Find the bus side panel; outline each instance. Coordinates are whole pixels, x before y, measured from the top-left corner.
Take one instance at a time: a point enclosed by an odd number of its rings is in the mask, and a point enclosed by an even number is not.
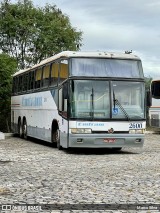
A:
[[[152,127],[160,128],[160,108],[150,108],[149,111],[149,125]]]
[[[149,124],[151,127],[160,128],[160,99],[158,99],[152,98],[152,105],[149,109]]]
[[[38,139],[44,140],[50,142],[51,140],[51,135],[50,137],[51,133],[49,130],[48,130],[44,128],[42,129],[43,128],[33,127],[29,127],[31,126],[27,127],[27,135]]]
[[[26,119],[27,125],[27,135],[33,137],[47,141],[51,142],[51,131],[52,123],[53,119],[60,120],[61,117],[59,116],[57,108],[57,104],[55,100],[58,97],[55,97],[57,93],[55,90],[54,94],[54,98],[50,91],[46,91],[44,92],[43,92],[28,94],[17,96],[13,96],[11,102],[12,109],[11,110],[12,116],[11,120],[12,124],[12,130],[14,133],[18,133],[18,123],[19,119],[21,121],[21,125],[23,124],[23,120]]]
[[[63,148],[68,148],[68,142],[69,144],[68,139],[68,124],[69,122],[65,119],[61,117],[59,122],[60,136],[60,143]]]

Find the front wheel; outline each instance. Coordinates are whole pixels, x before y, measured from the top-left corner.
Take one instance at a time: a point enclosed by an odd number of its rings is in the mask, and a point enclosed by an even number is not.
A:
[[[57,147],[60,151],[62,148],[62,146],[60,144],[60,132],[58,128],[57,130],[53,132],[52,136],[53,138],[53,143],[54,141],[57,145]]]

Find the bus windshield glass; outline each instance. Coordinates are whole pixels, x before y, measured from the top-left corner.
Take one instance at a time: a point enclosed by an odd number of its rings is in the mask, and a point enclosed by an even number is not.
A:
[[[129,82],[117,81],[113,81],[112,84],[112,91],[111,93],[113,94],[112,103],[112,118],[115,119],[119,119],[126,118],[129,120],[139,119],[143,119],[145,118],[144,107],[144,96],[141,94],[144,94],[144,83],[140,82]]]
[[[142,95],[144,92],[144,82],[135,82],[113,81],[87,80],[71,80],[70,86],[71,94],[70,100],[71,108],[70,107],[71,113],[70,111],[71,118],[82,119],[103,119],[101,120],[108,119],[113,119],[132,120],[136,119],[140,120],[145,118],[144,109],[144,96]]]
[[[135,78],[141,78],[145,77],[143,75],[142,65],[140,60],[118,59],[111,59],[93,58],[72,58],[71,61],[71,73],[69,73],[73,76],[78,76],[107,77],[116,77]]]

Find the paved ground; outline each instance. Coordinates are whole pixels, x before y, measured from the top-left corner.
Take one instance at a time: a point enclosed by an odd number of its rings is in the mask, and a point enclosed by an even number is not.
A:
[[[82,212],[83,205],[78,204],[89,204],[88,209],[84,212],[160,212],[154,204],[159,204],[160,210],[160,134],[146,134],[144,147],[142,152],[132,149],[126,149],[118,152],[114,152],[109,150],[78,150],[60,151],[48,144],[32,140],[27,141],[14,137],[10,137],[0,141],[0,204],[11,204],[15,205],[20,204],[38,204],[44,208],[43,204],[66,204],[65,208],[62,212],[69,213],[69,209],[75,206],[67,206],[67,204],[76,204],[75,207],[80,209],[72,212]],[[98,210],[99,204],[124,204],[124,206],[118,210],[114,211],[105,206],[105,211]],[[21,206],[16,208],[23,208],[19,212],[41,212],[41,210],[36,210],[36,206],[35,209],[22,211],[29,207]],[[42,212],[61,212],[53,209],[56,205],[52,205],[52,210],[45,210]],[[4,211],[5,205],[0,212],[18,212],[16,209],[9,211]],[[139,209],[130,211],[132,207]],[[131,203],[137,203],[138,207],[134,205]],[[147,204],[141,206],[139,204]],[[98,208],[94,211],[93,208]],[[148,207],[152,210],[147,210]],[[112,206],[112,208],[118,206]]]

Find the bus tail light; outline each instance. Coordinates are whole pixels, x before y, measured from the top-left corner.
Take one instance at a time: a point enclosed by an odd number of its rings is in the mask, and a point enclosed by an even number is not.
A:
[[[92,130],[88,128],[83,129],[85,128],[72,128],[71,131],[72,134],[88,134],[92,133]]]

